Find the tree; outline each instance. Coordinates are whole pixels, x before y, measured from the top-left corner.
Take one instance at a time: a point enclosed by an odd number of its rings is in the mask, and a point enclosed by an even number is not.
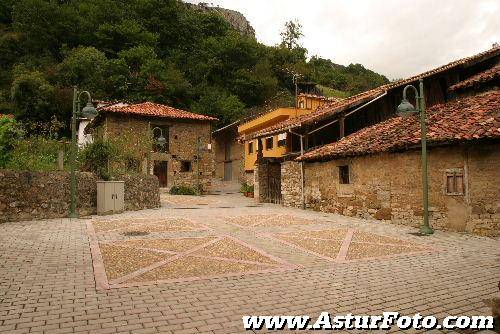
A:
[[[302,29],[302,25],[296,20],[291,20],[285,23],[284,30],[280,33],[281,39],[281,46],[282,46],[290,50],[300,47],[299,41],[301,37],[303,37]]]
[[[102,93],[104,89],[104,74],[107,64],[107,59],[103,52],[100,51],[93,47],[78,47],[68,52],[67,56],[58,67],[60,81],[63,85],[70,86],[77,85],[91,91],[96,94]]]
[[[30,71],[19,65],[15,70],[14,79],[11,88],[11,97],[16,109],[16,117],[23,119],[29,119],[37,121],[44,121],[49,119],[55,112],[54,96],[55,90],[53,86],[49,83],[41,72],[37,71]]]

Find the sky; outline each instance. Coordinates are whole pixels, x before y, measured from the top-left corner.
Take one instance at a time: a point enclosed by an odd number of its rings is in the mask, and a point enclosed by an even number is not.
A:
[[[500,0],[321,0],[187,0],[192,3],[206,2],[215,6],[236,10],[244,14],[256,31],[257,40],[267,45],[278,45],[285,22],[295,18],[302,24],[304,36],[300,43],[309,50],[308,56],[318,55],[340,64],[360,63],[365,67],[385,75],[390,79],[398,79],[408,77],[445,64],[451,61],[487,50],[496,42],[500,42]]]

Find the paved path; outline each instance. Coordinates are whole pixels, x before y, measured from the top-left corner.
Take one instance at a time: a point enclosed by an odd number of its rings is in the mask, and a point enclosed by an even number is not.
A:
[[[99,217],[74,220],[64,219],[0,224],[0,333],[243,333],[241,315],[256,314],[317,315],[321,312],[377,315],[384,311],[398,311],[405,314],[419,313],[438,316],[472,314],[490,314],[482,300],[495,294],[500,276],[500,241],[491,239],[438,231],[435,235],[423,238],[411,235],[414,229],[380,222],[360,220],[337,215],[283,208],[275,205],[257,205],[235,193],[191,199],[165,197],[162,209],[125,213],[111,218],[137,218],[160,219],[167,217],[183,218],[209,226],[212,230],[232,236],[300,268],[201,280],[193,280],[97,290],[87,223],[103,219]],[[271,234],[290,233],[319,229],[345,229],[377,234],[411,241],[439,251],[405,254],[393,257],[358,261],[331,261],[264,236]],[[314,224],[275,226],[261,223],[270,215],[314,221]],[[256,224],[242,222],[242,217],[254,217]],[[237,225],[228,221],[227,217],[236,217]]]

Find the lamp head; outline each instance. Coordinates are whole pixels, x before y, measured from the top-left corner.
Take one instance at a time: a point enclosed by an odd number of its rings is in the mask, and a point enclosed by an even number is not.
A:
[[[88,119],[92,119],[96,117],[97,113],[97,111],[96,109],[90,101],[88,101],[86,106],[82,109],[82,116]]]
[[[417,113],[418,111],[407,99],[403,99],[401,103],[397,108],[397,114],[405,118],[409,116],[414,113]]]
[[[166,144],[166,140],[164,136],[162,135],[160,135],[157,139],[157,144],[163,148]]]

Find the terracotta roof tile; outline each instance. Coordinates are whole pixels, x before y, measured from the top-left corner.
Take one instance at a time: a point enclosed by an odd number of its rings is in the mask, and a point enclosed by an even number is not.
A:
[[[247,134],[243,139],[250,139],[265,136],[300,127],[305,124],[311,124],[319,121],[325,118],[330,117],[346,109],[373,99],[389,90],[397,88],[418,80],[440,73],[458,66],[481,59],[484,57],[491,57],[500,54],[500,46],[495,46],[488,50],[472,56],[460,59],[434,69],[409,78],[392,83],[386,84],[371,90],[352,96],[343,100],[327,103],[312,113],[295,118],[286,120],[267,128],[251,134]]]
[[[450,87],[448,91],[454,91],[467,88],[476,86],[483,83],[491,81],[496,79],[500,81],[500,64],[489,69],[472,76],[471,77],[456,84]]]
[[[5,118],[14,118],[14,115],[12,114],[0,114],[0,118],[4,117]]]
[[[427,141],[432,144],[442,144],[459,142],[485,138],[500,138],[500,89],[471,97],[433,106],[427,110],[428,114],[428,120]],[[414,115],[407,118],[403,118],[398,116],[364,129],[345,137],[338,141],[312,150],[297,159],[306,161],[329,160],[342,157],[362,155],[384,152],[399,151],[420,145],[420,119],[418,115]]]
[[[164,105],[148,102],[128,105],[123,105],[115,104],[97,109],[100,111],[113,113],[130,114],[146,116],[166,118],[179,119],[206,121],[213,121],[217,120],[216,118],[189,112]]]

